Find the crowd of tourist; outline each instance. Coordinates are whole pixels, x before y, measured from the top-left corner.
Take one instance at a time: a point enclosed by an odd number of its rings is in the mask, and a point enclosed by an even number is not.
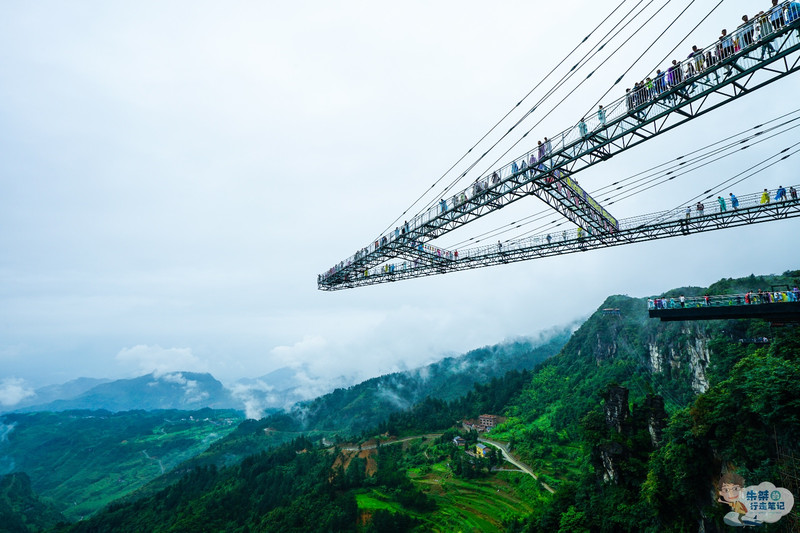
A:
[[[753,16],[743,15],[741,24],[732,32],[722,29],[721,34],[713,45],[701,50],[695,45],[684,61],[674,60],[664,70],[658,69],[654,75],[634,84],[633,88],[626,89],[626,107],[631,112],[686,82],[693,81],[703,76],[713,74],[719,81],[719,68],[723,65],[729,75],[733,67],[725,62],[744,49],[757,49],[760,43],[760,59],[777,53],[767,37],[800,19],[800,3],[792,1],[779,4],[777,0],[772,0],[772,7]],[[697,86],[694,82],[686,85],[687,92],[693,92]],[[667,97],[673,100],[678,97],[677,91],[671,91]]]
[[[761,304],[772,303],[795,302],[800,301],[800,288],[795,287],[791,290],[771,291],[764,291],[760,289],[755,292],[751,290],[741,294],[688,297],[681,295],[677,297],[658,297],[648,298],[647,303],[649,310],[673,309],[716,306]]]

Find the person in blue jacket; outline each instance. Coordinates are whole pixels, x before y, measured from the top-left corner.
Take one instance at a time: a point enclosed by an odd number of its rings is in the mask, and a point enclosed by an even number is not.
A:
[[[800,3],[792,1],[788,4],[786,8],[785,15],[786,23],[790,24],[800,19]]]
[[[578,123],[578,128],[581,138],[586,138],[588,133],[588,129],[584,119],[580,119],[582,120]]]
[[[739,205],[739,202],[736,196],[732,193],[730,193],[730,198],[733,209],[737,209]]]
[[[779,186],[776,193],[775,200],[777,201],[781,201],[786,200],[786,190],[783,186]]]

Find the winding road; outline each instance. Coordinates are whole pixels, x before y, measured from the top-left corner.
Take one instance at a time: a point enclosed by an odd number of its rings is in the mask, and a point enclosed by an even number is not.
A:
[[[504,459],[515,466],[521,471],[528,474],[540,483],[543,488],[551,493],[555,492],[550,486],[542,481],[539,481],[538,477],[528,465],[520,461],[511,455],[505,444],[487,438],[479,437],[478,441],[488,444],[497,448],[501,451]],[[407,437],[387,442],[380,443],[380,446],[385,446],[422,438],[428,439],[441,437],[441,433],[426,434]],[[341,450],[346,451],[356,451],[376,449],[379,444],[372,444],[368,445],[342,447]]]
[[[542,487],[551,493],[555,492],[550,486],[543,482],[538,480],[538,477],[529,466],[513,457],[508,450],[505,444],[492,440],[480,437],[479,436],[478,441],[491,445],[501,450],[503,456],[506,461],[514,465],[524,472],[530,475],[542,485]]]
[[[380,446],[385,446],[422,438],[437,438],[441,437],[442,433],[433,433],[431,434],[417,435],[380,443]],[[372,444],[368,445],[343,447],[342,446],[341,451],[356,451],[376,449],[379,444]]]

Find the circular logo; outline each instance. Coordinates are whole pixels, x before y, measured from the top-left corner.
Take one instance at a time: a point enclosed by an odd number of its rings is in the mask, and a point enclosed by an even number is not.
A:
[[[773,490],[770,494],[770,496],[773,501],[777,501],[781,499],[781,495],[780,491],[776,490]]]

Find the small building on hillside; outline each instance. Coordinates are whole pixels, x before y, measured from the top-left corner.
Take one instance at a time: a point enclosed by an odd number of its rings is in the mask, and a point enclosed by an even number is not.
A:
[[[483,414],[479,416],[478,425],[481,431],[487,432],[489,431],[498,425],[498,416],[490,414]]]
[[[466,446],[466,441],[463,437],[459,436],[455,436],[452,442],[457,446],[462,447]]]
[[[476,421],[472,420],[466,420],[466,419],[462,421],[462,429],[465,431],[479,431],[479,429]]]
[[[488,447],[485,445],[481,443],[477,443],[475,449],[476,455],[480,457],[486,457],[488,454]]]

